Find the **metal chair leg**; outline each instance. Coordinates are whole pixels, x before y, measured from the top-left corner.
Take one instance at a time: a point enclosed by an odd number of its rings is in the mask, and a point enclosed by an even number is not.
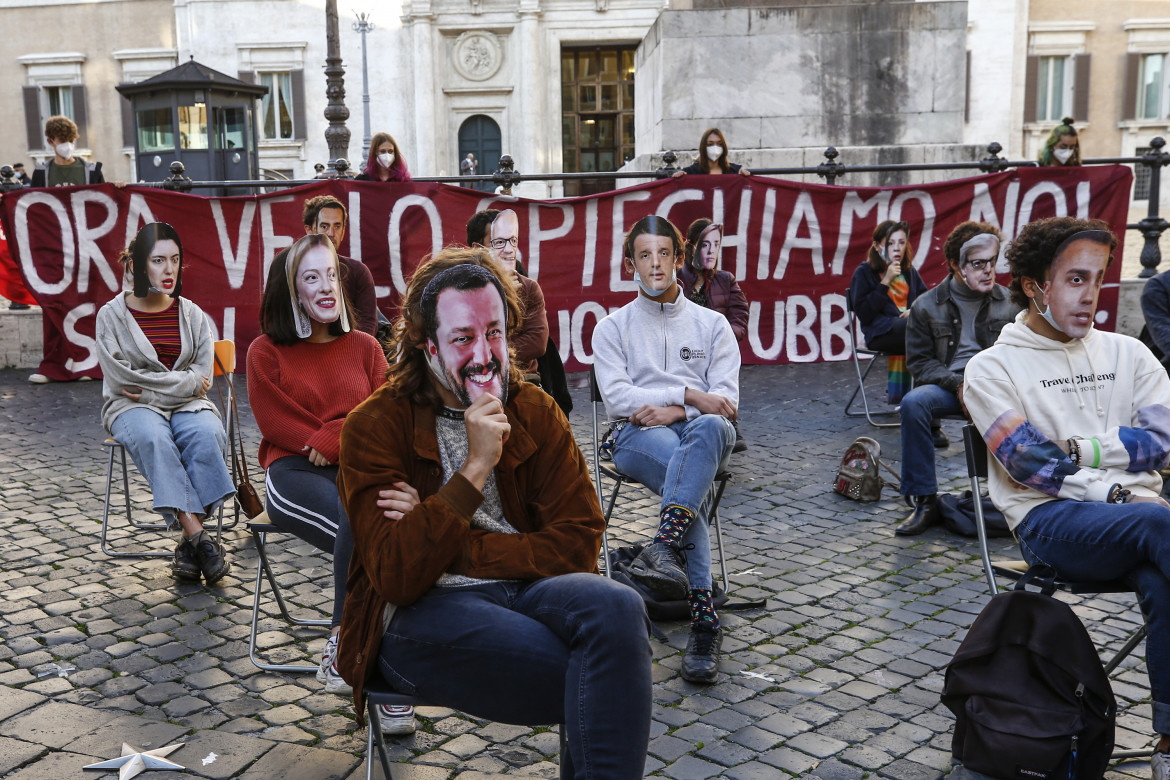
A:
[[[372,699],[367,698],[367,717],[368,721],[367,738],[366,780],[374,780],[372,775],[374,751],[376,747],[379,761],[382,767],[384,780],[391,780],[392,777],[388,755],[385,744],[384,736],[381,730],[377,707]]]
[[[864,372],[862,372],[858,355],[854,349],[852,356],[858,380],[857,384],[845,408],[845,416],[850,417],[865,417],[871,426],[878,427],[899,427],[901,422],[878,422],[873,418],[878,417],[896,415],[897,411],[877,412],[871,411],[864,388],[864,383],[875,362],[876,358],[870,360]],[[859,393],[863,404],[864,411],[850,411]]]
[[[265,542],[267,532],[251,529],[257,551],[257,568],[253,591],[254,598],[249,638],[249,658],[256,667],[266,671],[301,673],[316,672],[318,667],[314,665],[272,664],[258,658],[256,645],[262,585],[266,576],[281,614],[286,621],[295,626],[330,626],[333,621],[325,619],[299,619],[292,616],[289,611],[276,581],[266,554]]]
[[[149,530],[165,530],[169,528],[168,523],[155,521],[139,522],[133,519],[128,478],[128,470],[125,447],[121,443],[111,440],[103,443],[109,450],[100,542],[100,547],[103,553],[111,557],[122,558],[160,558],[172,556],[172,551],[151,551],[131,552],[114,550],[109,539],[109,527],[112,487],[114,476],[114,467],[115,449],[120,453],[121,461],[123,492],[125,504],[125,515],[130,529]]]

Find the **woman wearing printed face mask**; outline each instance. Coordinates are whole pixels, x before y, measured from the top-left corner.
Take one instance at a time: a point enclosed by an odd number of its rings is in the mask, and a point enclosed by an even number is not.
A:
[[[721,131],[717,128],[710,128],[702,135],[699,145],[699,153],[697,162],[673,174],[674,178],[689,174],[721,174],[736,173],[746,176],[751,175],[749,170],[737,164],[729,163],[727,157],[728,145]]]
[[[1073,125],[1074,120],[1070,117],[1065,117],[1058,126],[1054,128],[1047,139],[1038,159],[1041,166],[1081,166],[1078,132]]]
[[[913,251],[908,242],[908,223],[886,220],[875,229],[867,260],[858,267],[851,280],[849,293],[868,347],[892,354],[904,354],[907,319],[910,307],[918,296],[927,291],[926,285],[912,265]]]
[[[746,335],[749,316],[749,307],[745,296],[732,274],[719,268],[723,226],[708,219],[699,219],[692,222],[688,230],[685,248],[685,262],[679,273],[679,280],[682,284],[684,293],[690,300],[724,315],[731,326],[736,339],[741,342]]]
[[[346,695],[351,690],[338,673],[335,663],[348,567],[354,543],[336,485],[341,429],[347,414],[383,383],[388,368],[384,353],[372,335],[351,328],[352,315],[339,278],[339,262],[331,240],[325,234],[309,234],[276,256],[271,266],[260,309],[261,336],[251,343],[247,356],[249,401],[262,435],[258,459],[266,471],[266,509],[273,523],[321,549],[334,553],[334,600],[331,635],[325,647],[318,675],[326,691]],[[383,729],[397,734],[414,731],[413,712],[400,711],[383,713]]]
[[[203,529],[203,520],[236,492],[223,457],[227,441],[218,409],[207,398],[213,375],[214,347],[210,325],[201,308],[181,296],[183,252],[177,231],[166,223],[152,223],[143,227],[120,258],[131,289],[120,294],[100,309],[96,323],[97,353],[103,376],[103,425],[125,447],[151,488],[154,509],[183,530],[171,566],[176,579],[198,581],[202,576],[209,586],[219,581],[230,569],[222,545]]]
[[[356,176],[356,180],[390,182],[410,182],[411,178],[406,162],[395,140],[390,134],[383,132],[378,132],[371,139],[369,156],[362,173]]]

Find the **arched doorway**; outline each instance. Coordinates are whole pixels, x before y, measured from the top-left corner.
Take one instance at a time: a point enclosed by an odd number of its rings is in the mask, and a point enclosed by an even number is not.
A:
[[[469,152],[475,155],[478,165],[477,174],[482,175],[492,173],[498,168],[498,162],[502,152],[501,132],[498,124],[487,115],[477,114],[466,119],[460,127],[458,135],[458,159],[454,168],[459,171],[459,161],[463,160]],[[489,182],[480,182],[474,188],[491,193],[495,187]]]

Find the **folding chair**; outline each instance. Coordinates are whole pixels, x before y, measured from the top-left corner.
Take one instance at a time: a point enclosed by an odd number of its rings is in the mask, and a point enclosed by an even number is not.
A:
[[[173,551],[119,551],[113,549],[109,536],[112,485],[114,481],[114,464],[116,455],[120,457],[125,513],[128,525],[133,529],[162,531],[168,529],[168,523],[160,521],[138,521],[133,518],[128,477],[127,455],[124,445],[112,436],[108,436],[101,444],[108,449],[107,470],[100,545],[102,552],[111,557],[142,558],[171,557]],[[213,369],[215,377],[224,376],[229,395],[234,391],[232,379],[235,363],[235,344],[229,340],[220,340],[214,346],[217,359]],[[225,526],[223,518],[223,504],[220,505],[216,522],[207,526],[216,529],[218,542],[222,543],[222,529],[235,526],[239,516],[239,507],[236,503],[234,519]],[[230,417],[225,406],[223,417],[228,420],[227,436],[231,442],[232,431]],[[225,372],[220,370],[221,363],[225,368]]]
[[[267,555],[267,536],[271,533],[277,534],[288,533],[270,522],[267,513],[263,512],[255,518],[248,521],[247,526],[253,538],[257,552],[257,567],[254,585],[252,614],[249,638],[249,658],[256,667],[266,671],[298,673],[309,673],[317,671],[318,665],[288,664],[277,664],[261,658],[257,651],[257,637],[263,581],[267,579],[280,612],[285,621],[294,626],[316,626],[327,627],[331,625],[331,619],[302,619],[293,617],[286,604]]]
[[[598,406],[604,403],[596,380],[595,369],[591,366],[589,371],[590,397],[592,409],[592,437],[594,468],[594,479],[599,501],[603,507],[606,529],[603,533],[603,548],[605,556],[605,574],[610,577],[609,563],[610,561],[607,530],[618,495],[623,485],[627,484],[634,485],[640,484],[637,480],[613,468],[602,464],[603,457],[608,457],[608,453],[603,454],[601,446],[601,437]],[[711,516],[716,533],[716,541],[724,593],[728,592],[729,582],[721,525],[718,509],[727,485],[731,478],[731,473],[725,469],[716,474],[713,484],[717,487],[711,509]],[[607,501],[603,494],[601,477],[603,474],[614,482],[614,487]]]
[[[383,777],[388,780],[393,777],[377,710],[378,705],[424,707],[434,705],[418,697],[394,692],[379,674],[375,673],[374,677],[368,682],[365,688],[368,697],[366,715],[368,722],[366,773],[366,780],[373,780],[373,771],[375,748],[382,768]],[[560,756],[565,755],[568,748],[564,724],[560,726]]]
[[[846,306],[849,317],[849,337],[852,359],[855,366],[858,382],[845,408],[845,416],[850,417],[865,417],[873,427],[899,427],[900,422],[876,422],[875,418],[896,415],[896,410],[877,412],[871,411],[865,391],[865,381],[879,356],[889,357],[891,353],[864,347],[857,347],[857,322],[852,300],[852,289],[846,289]],[[864,411],[853,411],[852,407],[859,395],[863,404]],[[861,355],[871,357],[863,373],[861,367]]]
[[[989,592],[993,597],[999,590],[995,577],[997,574],[1013,581],[1019,580],[1029,568],[1025,561],[991,561],[982,503],[978,498],[974,502],[976,526],[982,560]],[[989,454],[984,440],[974,425],[969,423],[963,427],[963,434],[968,473],[972,495],[976,497],[980,496],[980,482],[988,478],[989,468]],[[1058,577],[1056,581],[1057,589],[1073,595],[1087,595],[1111,593],[1135,593],[1134,588],[1122,581],[1081,582],[1064,580]],[[1145,638],[1146,629],[1144,623],[1103,666],[1106,675],[1110,675],[1120,664]],[[1151,756],[1153,748],[1145,750],[1129,750],[1115,751],[1112,755],[1113,760]]]

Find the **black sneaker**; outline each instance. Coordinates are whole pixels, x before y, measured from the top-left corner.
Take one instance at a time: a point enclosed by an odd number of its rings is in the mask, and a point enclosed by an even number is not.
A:
[[[628,570],[630,575],[646,586],[661,600],[680,600],[686,598],[688,591],[687,577],[683,567],[681,551],[677,543],[655,542],[646,546],[630,565]]]
[[[721,628],[714,631],[692,628],[685,653],[682,660],[681,675],[687,681],[698,683],[712,683],[717,678],[723,632]]]
[[[748,449],[747,443],[741,433],[737,422],[733,423],[735,431],[735,440],[732,451],[734,453],[740,453]]]
[[[205,530],[190,539],[190,543],[194,548],[196,561],[205,581],[209,585],[215,584],[227,574],[230,568],[223,546],[215,541],[211,534]]]
[[[198,581],[202,573],[196,557],[196,551],[191,539],[181,537],[175,550],[172,565],[172,572],[174,577],[179,580],[190,581]]]
[[[949,438],[943,429],[940,427],[932,429],[932,438],[933,444],[936,449],[945,449],[949,446],[950,442]]]

